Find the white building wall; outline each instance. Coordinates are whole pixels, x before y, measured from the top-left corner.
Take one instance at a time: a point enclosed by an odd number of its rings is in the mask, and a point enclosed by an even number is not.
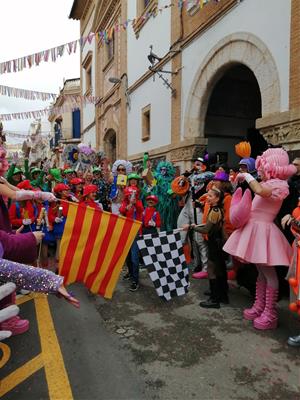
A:
[[[157,76],[153,82],[153,77],[151,77],[131,94],[131,109],[128,113],[128,156],[129,156],[156,148],[162,146],[171,144],[171,99],[172,97],[170,89],[166,88]],[[142,139],[142,109],[150,104],[151,106],[150,122],[151,130],[150,140],[143,142]],[[166,64],[165,68],[167,69],[171,68],[171,64]]]
[[[150,63],[147,57],[150,51],[149,45],[153,45],[153,52],[160,57],[164,56],[169,51],[171,44],[171,8],[168,8],[159,13],[155,18],[151,17],[140,30],[138,39],[136,37],[133,29],[130,25],[127,30],[127,41],[128,79],[129,87],[142,76],[148,69]],[[128,0],[128,19],[132,20],[137,17],[137,0]],[[158,0],[158,8],[170,4],[170,0]]]
[[[95,149],[96,147],[96,128],[97,127],[93,126],[87,132],[82,135],[82,139],[81,142],[85,144],[90,146]]]
[[[82,62],[90,50],[93,54],[92,59],[92,91],[91,95],[95,95],[94,91],[95,91],[95,58],[96,51],[95,50],[95,39],[93,39],[90,44],[87,40],[82,50]],[[95,121],[95,104],[88,104],[82,108],[81,116],[82,120],[82,129],[83,131],[90,125]],[[94,16],[94,12],[93,12],[82,36],[85,37],[91,32],[92,24]],[[85,69],[81,65],[82,89],[82,95],[85,95],[86,89]],[[93,127],[85,133],[89,133],[89,136],[94,135],[94,138],[90,140],[96,144],[96,137],[95,128]]]
[[[289,109],[289,95],[290,39],[291,0],[243,0],[236,7],[209,29],[192,42],[188,47],[183,50],[182,57],[182,63],[183,67],[182,74],[182,107],[181,136],[183,137],[183,131],[184,117],[187,104],[187,99],[191,89],[192,83],[195,78],[198,69],[204,59],[213,47],[224,37],[237,32],[248,32],[258,37],[267,46],[275,61],[280,79],[281,101],[281,109],[277,111],[285,111]]]
[[[128,112],[127,128],[128,136],[128,140],[127,149],[129,157],[135,154],[157,148],[171,143],[171,91],[164,86],[162,80],[156,76],[155,80],[151,77],[130,94],[131,99],[131,108]],[[150,52],[150,45],[153,45],[153,52],[162,58],[169,51],[171,44],[171,9],[168,8],[159,13],[155,18],[151,17],[140,30],[138,39],[131,26],[127,30],[127,55],[128,81],[129,87],[148,71],[150,63],[147,57]],[[142,141],[142,109],[150,104],[151,106],[151,114],[150,118],[151,132],[150,140],[146,141]],[[128,3],[128,18],[133,19],[137,17],[137,0],[130,0]],[[162,7],[169,4],[169,0],[158,0],[158,8]],[[171,64],[164,66],[164,69],[171,69]],[[167,78],[171,78],[168,74]]]

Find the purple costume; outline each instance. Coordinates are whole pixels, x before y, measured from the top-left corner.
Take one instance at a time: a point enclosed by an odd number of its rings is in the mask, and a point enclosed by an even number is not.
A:
[[[59,288],[63,283],[63,277],[57,275],[52,272],[47,270],[26,265],[6,260],[2,258],[4,250],[0,242],[0,280],[4,282],[14,282],[19,289],[24,289],[29,290],[34,292],[51,293],[57,293]]]

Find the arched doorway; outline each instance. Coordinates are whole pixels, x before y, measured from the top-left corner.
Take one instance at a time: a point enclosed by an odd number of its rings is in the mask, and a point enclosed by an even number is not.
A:
[[[262,136],[255,128],[255,123],[256,119],[261,117],[262,111],[262,105],[260,89],[255,76],[251,70],[246,66],[242,64],[238,64],[232,66],[225,71],[222,77],[217,80],[209,98],[204,128],[204,136],[208,139],[207,144],[207,149],[209,153],[215,153],[219,162],[226,162],[232,166],[236,165],[238,161],[238,157],[235,153],[235,144],[243,140],[248,140],[251,144],[252,152],[252,156],[255,157],[267,148],[267,144]]]
[[[116,133],[113,129],[109,129],[106,133],[104,139],[104,151],[108,159],[112,162],[114,162],[116,159]]]
[[[227,79],[233,79],[238,87],[247,86],[254,92],[259,90],[259,95],[256,96],[256,109],[258,109],[259,96],[261,105],[259,116],[265,117],[269,114],[280,112],[281,94],[280,78],[278,73],[276,64],[271,53],[265,44],[256,36],[248,32],[237,32],[223,38],[213,47],[202,61],[195,75],[186,99],[186,104],[184,112],[184,119],[181,140],[190,139],[196,140],[200,147],[206,148],[209,140],[209,136],[211,132],[211,126],[207,126],[207,117],[214,113],[214,102],[211,102],[214,90],[220,90],[218,83],[222,84],[222,78]],[[228,101],[227,97],[231,94],[227,90],[226,95],[220,101]],[[259,133],[255,130],[251,132],[253,137]],[[250,136],[250,132],[243,132],[242,136],[249,134]],[[211,107],[208,115],[208,109],[210,105]],[[251,121],[254,115],[251,115]]]

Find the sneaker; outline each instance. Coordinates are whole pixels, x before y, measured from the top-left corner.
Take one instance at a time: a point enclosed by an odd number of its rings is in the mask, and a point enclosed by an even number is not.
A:
[[[131,279],[131,277],[128,271],[123,277],[123,280],[127,280],[126,281]]]
[[[288,338],[288,345],[295,347],[300,347],[300,335],[296,336],[293,336]]]
[[[128,289],[132,292],[134,292],[138,290],[139,288],[139,284],[135,282],[132,282],[131,286],[130,284],[130,289]]]
[[[21,334],[25,332],[29,329],[29,321],[27,320],[23,320],[18,316],[14,316],[16,317],[12,317],[7,320],[3,322],[2,322],[0,326],[1,330],[10,331],[12,332],[12,335],[16,335]]]
[[[208,277],[208,273],[205,271],[199,271],[201,272],[193,273],[192,276],[194,279],[207,279]]]

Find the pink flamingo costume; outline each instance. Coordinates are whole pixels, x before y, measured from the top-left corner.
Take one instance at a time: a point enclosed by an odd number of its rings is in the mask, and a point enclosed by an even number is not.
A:
[[[289,266],[292,254],[292,250],[288,242],[277,226],[273,222],[285,198],[289,192],[287,178],[295,173],[295,169],[289,163],[288,154],[282,149],[274,148],[266,150],[256,161],[256,167],[264,182],[259,183],[251,177],[248,181],[252,189],[258,190],[251,204],[250,190],[245,191],[244,197],[239,189],[234,194],[230,211],[231,222],[237,228],[228,239],[224,246],[223,250],[243,262],[256,264],[259,273],[256,285],[256,299],[252,308],[244,310],[244,319],[253,320],[254,327],[258,329],[272,329],[276,328],[278,320],[276,305],[278,293],[278,280],[275,268],[276,264]],[[247,173],[238,175],[247,179]]]

